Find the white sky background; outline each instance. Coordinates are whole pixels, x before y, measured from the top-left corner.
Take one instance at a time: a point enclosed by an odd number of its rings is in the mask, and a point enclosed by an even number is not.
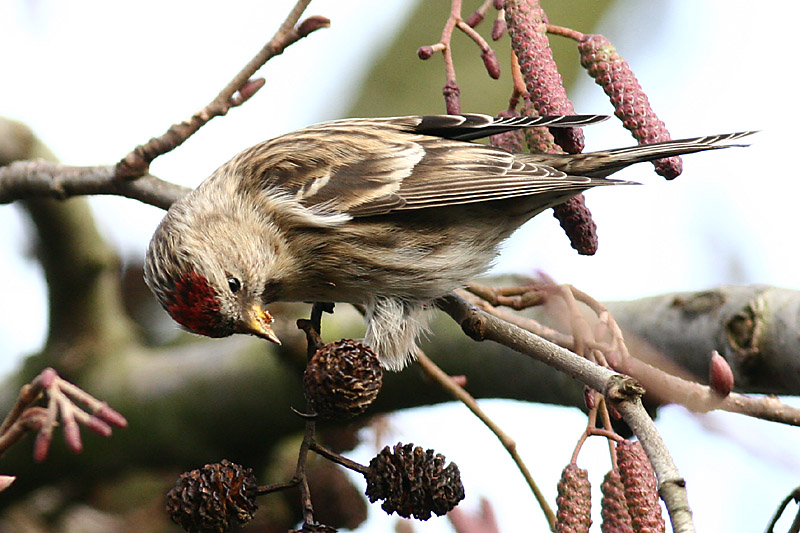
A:
[[[800,289],[796,228],[797,165],[782,162],[796,156],[797,88],[793,52],[800,9],[795,2],[724,0],[640,2],[624,0],[601,28],[631,65],[674,138],[759,128],[749,149],[686,156],[683,176],[667,184],[645,164],[619,175],[647,185],[592,191],[586,195],[600,230],[600,252],[590,259],[574,254],[552,216],[539,216],[512,239],[498,265],[500,271],[532,272],[540,268],[560,281],[572,283],[601,299],[632,298],[666,291],[704,289],[720,283],[765,283]],[[72,164],[111,163],[142,142],[203,107],[273,33],[292,2],[243,0],[235,3],[143,0],[135,2],[20,0],[0,3],[0,114],[27,123],[64,162]],[[406,11],[411,2],[314,0],[308,13],[330,16],[334,25],[295,45],[265,68],[266,86],[249,104],[211,122],[182,147],[156,161],[153,174],[192,187],[240,149],[283,132],[343,114],[370,58]],[[781,498],[799,483],[798,431],[727,415],[690,416],[675,408],[663,410],[658,423],[688,484],[699,531],[761,531]],[[434,448],[461,466],[469,494],[463,508],[476,509],[479,495],[498,494],[493,500],[503,531],[538,530],[540,512],[498,445],[461,408],[444,412],[439,408],[394,417],[390,442],[411,441]],[[40,347],[46,326],[46,297],[37,264],[28,258],[27,224],[16,207],[0,207],[0,374],[9,372],[22,356]],[[512,435],[552,502],[556,480],[585,421],[574,409],[537,408],[504,402],[487,402],[491,411]],[[163,211],[124,198],[91,199],[104,233],[126,257],[139,258]],[[633,144],[633,140],[614,119],[586,130],[588,150]],[[603,92],[588,79],[572,96],[580,113],[612,112]],[[599,439],[580,463],[585,467],[594,453],[603,466],[591,470],[597,479],[608,462]],[[417,525],[418,531],[449,531],[445,519]],[[388,523],[378,509],[369,531],[385,531]],[[364,450],[360,460],[365,463],[374,450]],[[410,54],[422,43],[409,43]],[[427,62],[419,68],[441,68]]]

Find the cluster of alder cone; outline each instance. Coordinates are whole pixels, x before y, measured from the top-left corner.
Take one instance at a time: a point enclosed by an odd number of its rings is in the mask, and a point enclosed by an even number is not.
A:
[[[366,495],[372,503],[381,499],[384,512],[426,520],[434,514],[441,516],[455,507],[465,496],[458,468],[454,463],[446,464],[443,455],[412,445],[399,443],[391,449],[387,446],[364,467],[323,448],[313,440],[310,447],[325,457],[362,474],[366,481]],[[258,487],[253,470],[224,460],[183,474],[168,495],[167,510],[174,521],[190,532],[225,532],[249,522],[257,509],[256,497],[280,488],[288,488],[302,482],[303,469],[295,482],[273,487]],[[363,413],[379,394],[383,375],[377,356],[370,348],[357,341],[345,339],[319,347],[309,361],[303,376],[304,392],[314,419],[345,419]],[[640,444],[612,435],[614,468],[606,475],[602,485],[603,532],[661,531],[665,530],[654,473]],[[563,471],[558,486],[557,510],[555,530],[561,532],[588,531],[591,524],[591,490],[587,472],[572,462]],[[336,530],[327,525],[306,521],[301,532],[328,532]]]
[[[458,468],[454,463],[446,464],[444,456],[411,444],[398,443],[391,449],[387,446],[364,467],[325,448],[314,440],[314,421],[320,419],[346,419],[362,413],[375,399],[381,389],[383,374],[377,355],[366,345],[348,338],[319,347],[309,361],[303,376],[304,391],[310,412],[306,435],[307,446],[325,457],[362,474],[366,481],[366,494],[371,502],[382,500],[382,507],[388,514],[395,513],[403,517],[426,520],[434,514],[442,516],[456,506],[464,497],[464,489]],[[259,488],[251,469],[224,460],[181,475],[176,485],[168,494],[167,510],[174,521],[190,532],[224,532],[249,522],[257,509],[255,498],[259,495],[303,484],[305,475],[301,450],[298,473],[290,483]],[[306,518],[301,532],[328,532],[336,529]]]

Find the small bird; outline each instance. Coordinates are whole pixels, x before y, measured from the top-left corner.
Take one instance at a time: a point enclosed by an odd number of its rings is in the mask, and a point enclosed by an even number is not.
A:
[[[593,124],[608,117],[598,115],[500,118],[474,114],[338,120],[315,125],[260,143],[238,154],[187,195],[173,204],[155,232],[146,253],[145,280],[167,312],[188,331],[214,338],[238,333],[252,334],[279,344],[267,305],[274,301],[347,302],[365,307],[367,326],[365,342],[376,351],[384,368],[401,370],[411,359],[433,301],[488,270],[498,251],[498,245],[528,219],[595,186],[633,183],[607,177],[630,164],[733,145],[719,145],[753,132],[726,134],[582,154],[545,154],[513,153],[470,141],[512,129],[536,126],[575,127]]]

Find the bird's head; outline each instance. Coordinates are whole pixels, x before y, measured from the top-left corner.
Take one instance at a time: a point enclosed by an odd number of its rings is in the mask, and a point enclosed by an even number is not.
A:
[[[226,216],[204,216],[201,221],[184,205],[176,204],[160,224],[149,245],[145,260],[144,279],[163,307],[175,321],[191,332],[211,337],[224,337],[237,333],[251,334],[281,344],[271,326],[273,319],[265,305],[277,299],[281,283],[269,278],[270,268],[269,254],[262,253],[256,238],[247,234],[240,224]]]

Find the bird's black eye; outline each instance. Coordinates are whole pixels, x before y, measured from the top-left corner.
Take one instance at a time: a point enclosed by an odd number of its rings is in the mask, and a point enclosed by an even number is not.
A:
[[[230,291],[234,293],[238,292],[241,288],[241,283],[239,279],[235,277],[231,277],[227,279]]]

